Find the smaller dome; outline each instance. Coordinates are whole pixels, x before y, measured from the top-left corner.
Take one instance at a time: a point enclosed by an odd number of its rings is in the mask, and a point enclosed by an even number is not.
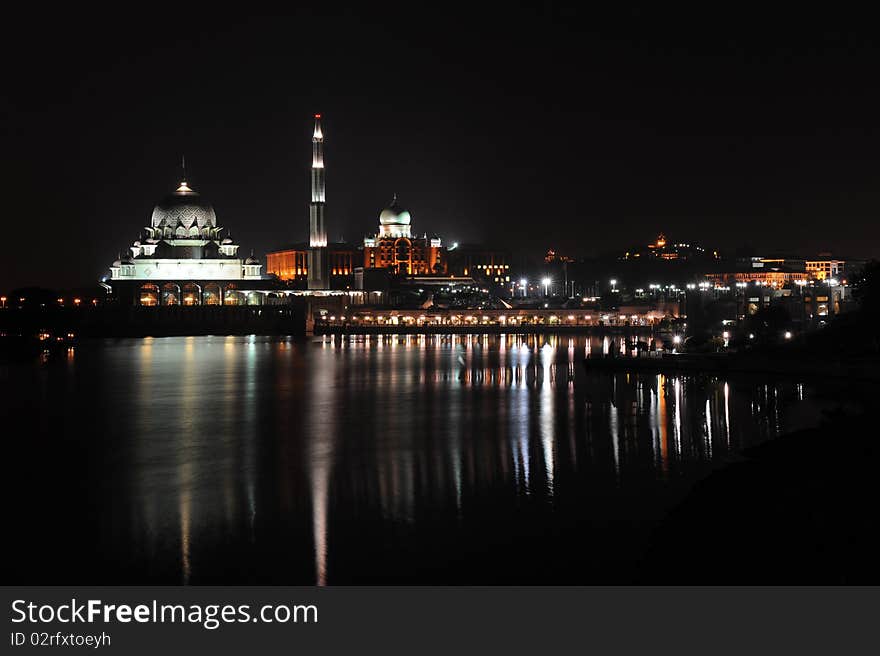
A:
[[[120,259],[118,259],[114,261],[111,266],[114,267],[120,267],[122,263]]]
[[[389,206],[382,210],[379,217],[380,225],[398,225],[402,226],[411,224],[411,215],[407,210],[399,206],[396,193]]]
[[[245,264],[249,265],[253,265],[260,264],[260,263],[259,259],[252,256],[251,256],[247,258],[246,257]]]
[[[229,238],[227,236],[227,238],[222,239],[221,244],[227,245],[225,244],[231,244],[234,242]]]

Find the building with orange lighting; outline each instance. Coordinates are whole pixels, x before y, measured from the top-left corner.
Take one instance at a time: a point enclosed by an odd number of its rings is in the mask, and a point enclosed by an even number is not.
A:
[[[844,260],[833,259],[829,257],[821,257],[814,259],[809,259],[805,261],[805,268],[807,272],[811,274],[814,279],[819,280],[823,280],[837,278],[844,274],[846,263]]]
[[[365,269],[384,269],[394,274],[407,276],[445,274],[447,270],[444,249],[439,238],[425,235],[421,237],[412,237],[410,212],[400,206],[395,194],[390,204],[379,213],[379,229],[377,233],[364,239],[363,252],[363,265]]]
[[[267,254],[266,263],[267,272],[272,274],[295,287],[307,288],[308,283],[310,244],[302,242],[288,245]],[[330,243],[325,247],[325,257],[328,263],[329,289],[344,289],[352,286],[354,268],[361,265],[361,254],[358,248],[349,244],[341,243]]]

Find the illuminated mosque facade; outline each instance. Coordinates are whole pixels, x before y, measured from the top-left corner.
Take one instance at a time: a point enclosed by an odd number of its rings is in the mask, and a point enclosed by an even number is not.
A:
[[[250,305],[262,304],[272,283],[262,273],[262,263],[253,256],[242,258],[239,252],[240,247],[223,227],[218,225],[216,214],[211,204],[187,183],[184,163],[182,178],[176,190],[164,197],[153,209],[149,224],[143,228],[141,236],[128,247],[127,252],[112,263],[102,285],[121,303],[145,306]]]

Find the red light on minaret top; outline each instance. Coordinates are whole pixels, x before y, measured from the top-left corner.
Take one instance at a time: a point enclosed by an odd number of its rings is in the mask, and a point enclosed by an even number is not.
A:
[[[314,117],[315,119],[319,119],[321,118],[321,114],[315,114]]]

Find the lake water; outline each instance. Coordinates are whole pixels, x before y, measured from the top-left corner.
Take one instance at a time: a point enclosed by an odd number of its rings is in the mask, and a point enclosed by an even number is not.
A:
[[[825,403],[822,391],[801,383],[754,379],[585,372],[581,362],[587,352],[602,353],[602,341],[585,337],[512,335],[432,336],[321,337],[302,341],[263,337],[179,337],[87,342],[64,354],[29,363],[0,365],[10,489],[8,583],[625,583],[637,579],[652,530],[701,476],[731,460],[744,448],[798,428],[817,424]]]

